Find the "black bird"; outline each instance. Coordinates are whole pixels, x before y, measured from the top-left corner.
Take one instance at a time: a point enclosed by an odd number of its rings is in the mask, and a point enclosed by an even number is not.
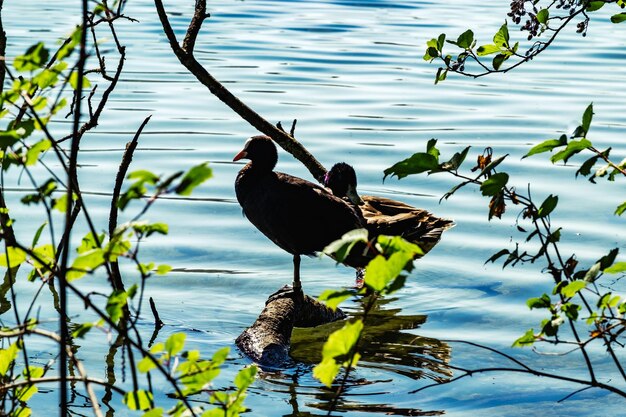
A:
[[[365,227],[364,220],[351,204],[335,196],[326,189],[303,179],[282,173],[273,171],[278,159],[276,147],[268,136],[253,136],[245,144],[243,150],[234,157],[233,161],[244,159],[251,160],[240,170],[235,183],[236,195],[245,215],[253,225],[278,246],[293,255],[294,270],[293,283],[293,291],[301,291],[301,286],[299,272],[300,256],[314,254],[349,231]]]
[[[324,183],[337,197],[349,199],[360,212],[366,223],[366,228],[372,236],[381,235],[399,235],[411,242],[417,244],[426,254],[439,242],[442,232],[454,226],[454,222],[448,219],[439,218],[425,210],[416,208],[401,202],[381,197],[371,196],[359,196],[356,190],[357,184],[356,174],[352,166],[342,162],[334,165],[326,174]]]

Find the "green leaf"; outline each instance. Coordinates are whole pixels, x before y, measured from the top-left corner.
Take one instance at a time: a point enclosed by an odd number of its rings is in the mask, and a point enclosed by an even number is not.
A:
[[[156,272],[157,275],[165,275],[171,271],[173,269],[172,266],[166,264],[162,264],[157,267]]]
[[[437,170],[439,167],[437,158],[431,154],[419,152],[412,155],[411,157],[399,162],[384,170],[384,180],[388,175],[396,176],[400,179],[410,175],[417,174],[432,170]]]
[[[13,268],[18,266],[23,263],[26,259],[26,254],[23,250],[18,247],[14,247],[8,246],[4,252],[0,254],[0,266],[7,268]]]
[[[349,254],[356,243],[361,242],[368,242],[368,231],[365,229],[356,229],[344,234],[340,239],[333,242],[324,248],[323,253],[333,257],[338,262],[343,262]]]
[[[493,59],[492,64],[495,71],[499,70],[501,66],[506,59],[508,59],[508,56],[504,54],[497,54]]]
[[[410,253],[404,252],[397,252],[391,255],[389,259],[385,259],[382,255],[378,255],[368,263],[365,274],[364,283],[370,288],[375,291],[380,292],[384,291],[389,284],[404,270],[408,262],[412,261],[413,257]]]
[[[34,145],[27,151],[25,165],[30,166],[34,165],[38,161],[40,153],[47,151],[51,146],[51,142],[47,139],[43,139]]]
[[[51,114],[55,114],[62,109],[67,105],[67,100],[64,98],[63,98],[57,102],[52,108],[51,110]]]
[[[131,172],[127,175],[127,179],[135,179],[154,185],[159,181],[159,176],[158,176],[151,172],[146,170],[139,170]]]
[[[0,376],[5,376],[9,370],[13,362],[17,357],[19,350],[17,343],[12,343],[8,348],[4,349],[0,349]]]
[[[32,71],[45,66],[49,57],[49,51],[45,47],[43,42],[40,42],[30,47],[29,47],[25,54],[16,57],[13,64],[14,68],[18,71]]]
[[[494,53],[498,53],[502,50],[499,46],[492,44],[486,44],[488,45],[483,45],[478,48],[477,51],[477,55],[480,56],[484,56],[489,55]]]
[[[46,272],[53,270],[56,259],[55,253],[56,249],[52,244],[46,244],[40,246],[33,249],[34,254],[37,258],[36,260],[34,256],[32,260],[35,267],[36,268]]]
[[[495,263],[496,260],[505,255],[509,255],[510,253],[510,251],[506,249],[503,249],[493,255],[486,261],[485,260],[485,264],[489,262]]]
[[[55,85],[58,80],[58,74],[56,71],[49,69],[45,69],[42,71],[33,78],[33,82],[37,84],[38,88],[42,90]]]
[[[104,263],[104,253],[102,249],[96,248],[85,252],[79,255],[74,261],[70,269],[67,273],[66,278],[69,282],[82,277],[87,273],[91,272],[100,266]]]
[[[68,202],[67,197],[67,193],[64,192],[58,199],[53,200],[53,209],[54,209],[64,214],[67,210]],[[78,197],[74,192],[72,195],[72,201],[76,201]]]
[[[159,342],[155,344],[150,348],[150,353],[154,354],[152,355],[162,353],[165,349],[165,344],[161,342]]]
[[[560,151],[555,154],[551,157],[551,162],[555,163],[561,160],[563,160],[566,164],[570,157],[578,153],[583,150],[588,148],[592,146],[591,142],[584,138],[578,141],[573,140],[568,143],[566,149]]]
[[[526,333],[515,341],[512,346],[515,347],[521,347],[530,346],[534,344],[535,340],[534,330],[533,329],[529,329]]]
[[[332,333],[324,344],[322,351],[322,361],[313,368],[313,376],[329,387],[330,387],[340,369],[341,364],[345,364],[356,343],[359,339],[363,328],[363,321],[357,320],[353,323],[347,322],[344,327]],[[358,359],[355,353],[352,365],[354,365]]]
[[[536,17],[539,22],[539,23],[546,24],[549,18],[549,10],[547,9],[541,9],[537,14],[537,16]]]
[[[74,90],[78,90],[78,73],[77,71],[73,71],[70,75],[68,81],[70,85]],[[82,84],[82,88],[83,90],[88,88],[92,85],[91,84],[87,77],[83,75]]]
[[[94,236],[90,231],[82,238],[81,245],[75,249],[80,254],[81,254],[94,249],[98,249],[104,240],[105,235],[104,233]]]
[[[207,163],[204,163],[191,168],[186,174],[185,174],[180,183],[176,188],[175,191],[177,194],[186,196],[191,194],[194,188],[201,184],[213,176],[211,168],[209,168]]]
[[[474,40],[474,35],[472,31],[471,30],[467,30],[460,35],[457,40],[457,45],[461,48],[465,49],[469,49],[471,46]]]
[[[471,147],[467,146],[463,151],[459,153],[459,152],[455,153],[451,159],[441,165],[441,169],[445,170],[449,170],[456,171],[464,161]]]
[[[626,210],[626,201],[625,201],[617,207],[614,213],[616,215],[621,216]]]
[[[92,329],[93,325],[93,323],[83,323],[76,327],[72,332],[72,337],[75,338],[84,338],[85,335]]]
[[[183,333],[173,333],[167,340],[165,344],[165,348],[171,358],[172,357],[179,353],[184,347],[185,343],[186,335]]]
[[[115,290],[108,298],[106,308],[106,310],[110,317],[111,321],[117,324],[123,316],[124,312],[124,308],[127,304],[128,295],[125,291],[119,290]]]
[[[436,48],[441,51],[443,48],[446,37],[446,35],[447,34],[443,33],[439,35],[434,46],[438,47]]]
[[[579,174],[585,176],[589,175],[591,172],[591,168],[595,165],[598,160],[600,156],[596,155],[586,160],[580,167],[576,172],[575,174],[576,178]],[[593,179],[595,176],[589,180],[593,182]]]
[[[606,4],[605,1],[590,1],[587,6],[586,9],[587,12],[593,12],[598,10],[604,6]]]
[[[163,417],[164,415],[164,409],[160,407],[158,407],[150,410],[143,414],[142,417]]]
[[[22,136],[20,131],[16,130],[8,130],[6,131],[0,130],[0,150],[5,150],[9,147],[15,144]]]
[[[600,262],[596,262],[589,270],[585,271],[584,270],[585,274],[583,280],[586,282],[591,282],[595,281],[596,278],[600,272],[601,268],[601,266]]]
[[[135,296],[138,290],[138,285],[139,284],[135,283],[126,290],[128,298],[132,300]]]
[[[427,143],[426,149],[426,153],[431,155],[437,159],[438,160],[440,155],[440,151],[439,150],[436,146],[437,142],[437,139],[433,138],[431,138]]]
[[[360,319],[353,322],[346,322],[344,326],[330,335],[324,345],[322,351],[323,358],[344,359],[351,352],[359,338],[363,329],[363,323]]]
[[[239,371],[235,378],[234,382],[240,392],[244,391],[254,382],[257,372],[257,367],[253,365],[244,368]]]
[[[142,275],[149,275],[151,271],[152,271],[154,267],[154,263],[152,262],[148,263],[139,263],[137,266],[137,268]]]
[[[494,36],[493,40],[495,45],[496,45],[502,48],[509,48],[509,35],[507,23],[505,22]]]
[[[34,394],[38,392],[38,390],[37,386],[33,385],[28,385],[17,389],[15,395],[17,400],[23,403],[26,403]]]
[[[218,366],[224,363],[226,360],[228,356],[229,352],[230,349],[227,347],[223,347],[214,353],[211,359],[211,362]]]
[[[539,298],[532,298],[528,299],[526,304],[531,310],[534,309],[550,308],[552,304],[551,301],[550,297],[546,294],[545,293]]]
[[[106,261],[111,262],[117,262],[119,256],[123,256],[128,253],[132,246],[129,240],[123,238],[123,235],[116,235],[112,240],[108,242],[103,251],[104,251]]]
[[[338,305],[350,297],[354,295],[354,291],[350,290],[326,290],[317,298],[333,310],[337,309]]]
[[[439,54],[438,50],[434,47],[430,46],[431,47],[427,47],[426,51],[423,57],[424,60],[426,61],[430,61],[439,56]]]
[[[70,55],[75,48],[79,44],[82,37],[82,30],[80,26],[76,26],[74,30],[68,37],[61,47],[59,49],[57,53],[57,60],[61,60]]]
[[[148,223],[144,221],[139,222],[133,222],[131,226],[138,234],[142,234],[148,237],[154,233],[158,233],[164,235],[168,235],[169,228],[166,223]]]
[[[561,289],[561,294],[566,298],[571,298],[573,297],[584,288],[586,287],[587,283],[586,281],[582,280],[577,280],[571,282]]]
[[[448,71],[446,68],[444,71],[444,69],[440,67],[437,72],[436,75],[435,81],[435,85],[437,85],[440,81],[444,81],[446,79]]]
[[[409,256],[413,257],[416,255],[424,255],[423,250],[417,245],[406,240],[400,236],[393,236],[379,235],[377,238],[377,243],[380,250],[385,256],[389,256],[397,252],[406,252]]]
[[[558,139],[553,139],[547,140],[531,148],[529,152],[521,158],[523,159],[532,155],[550,151],[557,147],[567,145],[567,136],[563,135]]]
[[[42,96],[38,96],[32,100],[32,108],[36,111],[41,111],[46,108],[47,102],[47,98]]]
[[[626,13],[622,12],[623,13],[616,14],[610,17],[611,22],[616,24],[619,23],[626,21]]]
[[[537,214],[537,218],[542,218],[548,216],[556,207],[558,203],[558,196],[555,196],[551,194],[544,201],[538,210]]]
[[[593,115],[593,103],[591,103],[586,109],[583,115],[582,120],[582,124],[581,126],[585,132],[586,135],[589,131]]]
[[[36,246],[39,240],[44,229],[48,224],[48,222],[44,222],[37,230],[33,238],[33,240],[31,244],[31,248],[32,247]]]
[[[142,390],[127,392],[124,396],[123,401],[127,406],[130,410],[150,410],[153,405],[153,395],[150,391]]]
[[[542,332],[549,336],[553,337],[557,335],[559,327],[565,320],[559,315],[555,315],[550,320],[546,320],[542,321]]]
[[[561,304],[561,309],[569,319],[573,320],[577,320],[579,312],[580,309],[581,311],[581,306],[576,304],[570,303],[566,303],[562,305]]]
[[[342,366],[335,361],[331,359],[324,359],[318,364],[314,367],[313,372],[313,376],[329,388],[332,384],[341,367]]]
[[[153,359],[148,356],[144,356],[137,364],[137,369],[142,373],[146,373],[157,367],[158,366],[154,363]]]
[[[33,411],[29,408],[25,406],[20,406],[22,407],[18,407],[7,416],[12,417],[30,417],[32,412]]]
[[[494,174],[482,183],[480,187],[483,196],[493,196],[497,194],[504,188],[508,181],[509,177],[510,176],[506,173],[503,172]]]
[[[605,268],[603,272],[613,274],[620,273],[626,271],[626,262],[617,262],[612,265],[612,266]]]
[[[607,268],[611,266],[614,262],[618,253],[619,253],[619,248],[615,248],[611,250],[610,250],[608,254],[604,256],[597,261],[600,265],[600,270],[603,271]]]

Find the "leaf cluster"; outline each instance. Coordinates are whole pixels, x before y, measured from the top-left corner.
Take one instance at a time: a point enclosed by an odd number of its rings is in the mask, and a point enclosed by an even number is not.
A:
[[[365,308],[362,318],[348,322],[340,329],[332,333],[328,338],[323,347],[321,362],[313,369],[313,375],[324,384],[330,388],[343,366],[345,370],[344,381],[351,369],[356,366],[360,358],[358,351],[358,344],[367,318],[367,314],[379,296],[390,294],[400,289],[404,286],[407,276],[413,269],[413,259],[418,255],[422,255],[423,251],[416,245],[403,239],[399,236],[390,236],[380,235],[369,241],[367,229],[358,229],[347,233],[340,239],[330,244],[324,249],[324,253],[334,257],[338,262],[342,262],[355,252],[361,252],[364,245],[377,254],[367,264],[362,289],[326,290],[318,298],[334,309],[342,302],[351,297],[363,296],[368,298],[369,302]]]
[[[590,19],[589,14],[599,10],[607,4],[614,3],[620,8],[624,8],[624,0],[575,1],[567,0],[550,1],[546,0],[515,0],[511,3],[511,10],[508,14],[516,25],[520,25],[520,30],[527,32],[527,40],[538,39],[522,52],[518,41],[511,43],[508,25],[506,21],[493,36],[492,43],[478,45],[473,31],[468,29],[454,40],[445,40],[448,36],[444,33],[427,42],[423,59],[430,62],[437,61],[443,64],[437,71],[435,78],[435,84],[445,80],[449,72],[476,77],[498,72],[506,72],[532,59],[549,47],[558,34],[577,17],[581,17],[577,24],[577,31],[585,37]],[[626,13],[621,12],[611,16],[610,21],[617,24],[626,21]],[[453,45],[458,50],[450,54],[445,44]],[[511,58],[516,58],[507,68],[502,65]],[[486,62],[484,58],[493,55],[491,62]]]

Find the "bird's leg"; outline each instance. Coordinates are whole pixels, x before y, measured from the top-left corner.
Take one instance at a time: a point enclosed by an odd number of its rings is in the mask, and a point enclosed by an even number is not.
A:
[[[266,305],[276,300],[283,298],[292,297],[296,301],[302,301],[304,298],[300,278],[300,263],[301,259],[300,255],[295,254],[293,257],[294,270],[292,287],[285,285],[280,289],[270,296],[266,302]]]
[[[293,288],[294,292],[302,292],[302,288],[300,278],[300,264],[301,258],[299,254],[295,254],[293,257],[294,270],[293,283]]]

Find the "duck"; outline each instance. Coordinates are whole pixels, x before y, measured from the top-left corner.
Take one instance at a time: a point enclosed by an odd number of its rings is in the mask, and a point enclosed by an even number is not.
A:
[[[246,141],[242,150],[234,156],[233,161],[245,159],[250,160],[239,172],[235,181],[236,196],[246,218],[262,233],[279,247],[293,256],[293,291],[301,294],[300,265],[302,255],[312,255],[323,250],[330,243],[338,239],[351,230],[364,228],[365,220],[351,203],[335,195],[327,189],[304,179],[284,173],[274,171],[278,158],[276,146],[268,136],[253,136]]]
[[[384,235],[398,235],[410,242],[417,244],[426,255],[439,241],[444,231],[454,226],[454,222],[448,219],[440,218],[425,210],[413,207],[405,203],[382,197],[374,196],[360,196],[357,191],[357,179],[354,167],[344,162],[335,164],[325,175],[324,184],[335,196],[350,202],[357,211],[358,209],[366,224],[366,228],[371,236]]]

